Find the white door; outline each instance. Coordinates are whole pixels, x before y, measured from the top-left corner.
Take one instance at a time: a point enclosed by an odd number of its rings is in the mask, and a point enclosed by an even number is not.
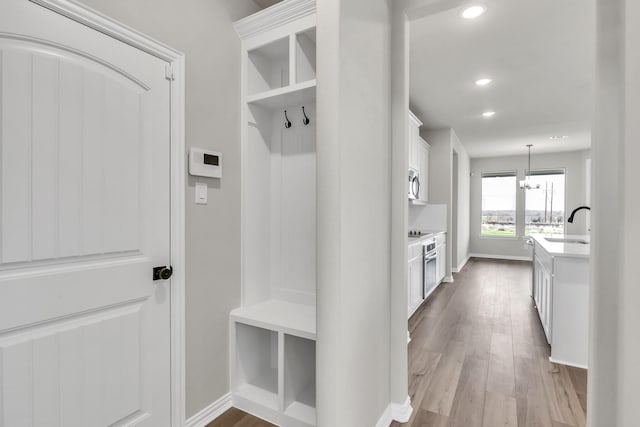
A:
[[[165,62],[27,0],[0,0],[0,427],[36,426],[81,427],[117,425],[168,426],[170,421],[170,281],[152,281],[152,266],[170,265],[169,84],[165,77]]]

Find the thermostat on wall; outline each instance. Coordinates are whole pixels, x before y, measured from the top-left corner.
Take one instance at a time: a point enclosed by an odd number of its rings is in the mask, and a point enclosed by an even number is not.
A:
[[[196,176],[218,178],[222,178],[222,157],[221,153],[193,147],[190,149],[189,162],[189,174]]]

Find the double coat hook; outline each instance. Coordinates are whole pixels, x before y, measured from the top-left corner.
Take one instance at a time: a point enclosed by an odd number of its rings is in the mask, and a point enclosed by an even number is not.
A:
[[[288,129],[292,127],[292,123],[289,119],[287,114],[287,110],[284,110],[284,117],[285,119],[284,126],[287,130]],[[304,106],[302,106],[302,110],[303,116],[302,122],[305,126],[309,124],[310,123],[310,119],[309,118],[306,114]]]

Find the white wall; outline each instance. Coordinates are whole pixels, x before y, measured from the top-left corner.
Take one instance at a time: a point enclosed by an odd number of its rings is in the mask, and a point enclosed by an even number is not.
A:
[[[606,425],[616,427],[635,426],[640,418],[640,408],[637,397],[640,386],[640,341],[638,337],[640,288],[638,284],[638,262],[640,234],[638,215],[640,208],[637,185],[640,180],[640,147],[638,143],[640,135],[640,61],[637,53],[640,46],[640,4],[635,0],[597,0],[597,53],[596,98],[592,143],[593,161],[592,197],[593,201],[592,230],[590,337],[588,392],[588,426],[597,427]]]
[[[530,257],[530,250],[525,246],[523,241],[525,213],[525,191],[518,188],[516,192],[517,221],[517,238],[481,237],[481,176],[483,172],[517,171],[518,175],[517,180],[524,179],[524,172],[527,167],[528,155],[471,159],[471,198],[470,221],[470,253],[475,254],[499,256]],[[585,168],[585,160],[590,156],[589,151],[578,151],[548,154],[537,154],[533,151],[531,165],[533,169],[546,169],[565,168],[565,202],[566,218],[574,208],[586,203]],[[586,234],[586,216],[584,211],[580,211],[576,216],[573,224],[565,223],[566,234]]]
[[[637,424],[640,417],[640,407],[638,403],[638,391],[640,387],[640,343],[638,337],[638,325],[640,325],[640,311],[637,306],[640,296],[640,286],[638,286],[638,262],[640,234],[640,200],[637,184],[640,180],[640,169],[638,165],[640,161],[640,82],[640,59],[638,52],[640,45],[640,3],[636,0],[626,0],[624,14],[625,21],[624,52],[625,59],[624,92],[624,128],[623,133],[624,149],[622,158],[624,163],[621,187],[624,205],[622,230],[624,236],[622,249],[623,261],[621,272],[621,310],[619,311],[621,319],[620,339],[620,403],[621,425],[630,426]],[[603,207],[594,226],[604,233],[610,222]],[[598,167],[599,176],[616,166],[600,163]],[[598,279],[602,279],[603,274],[609,269],[607,265],[598,264]],[[600,148],[606,149],[607,139],[602,138],[599,142],[605,146]],[[606,185],[598,188],[598,192],[607,191]]]
[[[250,0],[202,1],[198,0],[166,1],[148,0],[83,0],[86,4],[185,53],[186,58],[186,144],[223,152],[225,164],[225,175],[221,180],[197,178],[209,186],[208,205],[193,204],[195,180],[189,176],[186,194],[186,375],[187,417],[191,416],[229,391],[228,375],[228,315],[230,310],[240,305],[240,153],[239,146],[240,122],[240,43],[231,22],[254,12],[259,8]]]
[[[317,69],[318,82],[317,115],[319,124],[317,146],[318,192],[317,383],[318,426],[370,427],[375,425],[390,401],[390,247],[391,207],[390,176],[391,159],[390,76],[390,4],[384,0],[324,0],[317,3]]]
[[[452,272],[469,254],[469,169],[470,161],[466,150],[452,128],[431,130],[427,129],[421,132],[422,136],[431,146],[429,157],[429,203],[446,205],[447,215],[447,276],[451,276]],[[458,162],[457,169],[457,207],[456,218],[453,217],[453,177],[454,169],[453,165],[454,153],[457,153]],[[453,239],[457,240],[456,245],[452,244]],[[456,254],[452,252],[456,247]],[[457,225],[454,229],[454,220]]]
[[[470,159],[466,150],[454,132],[452,134],[452,145],[453,149],[457,154],[457,195],[454,191],[453,197],[457,197],[457,217],[453,217],[452,220],[457,222],[457,236],[456,253],[452,253],[452,267],[457,270],[467,258],[469,254],[470,240]]]
[[[408,217],[409,230],[419,230],[442,231],[447,229],[447,205],[443,204],[429,204],[423,205],[409,206],[409,219]]]

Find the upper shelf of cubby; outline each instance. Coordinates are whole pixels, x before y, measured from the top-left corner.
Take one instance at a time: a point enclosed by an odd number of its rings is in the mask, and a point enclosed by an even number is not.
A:
[[[310,305],[298,304],[276,299],[271,299],[261,303],[249,306],[238,308],[231,311],[231,318],[239,322],[266,329],[271,330],[281,331],[288,334],[314,340],[316,339],[316,312],[315,305]]]
[[[309,81],[271,90],[264,92],[247,96],[247,103],[249,104],[269,108],[280,108],[292,106],[300,106],[314,102],[316,97],[316,80],[314,79]]]

